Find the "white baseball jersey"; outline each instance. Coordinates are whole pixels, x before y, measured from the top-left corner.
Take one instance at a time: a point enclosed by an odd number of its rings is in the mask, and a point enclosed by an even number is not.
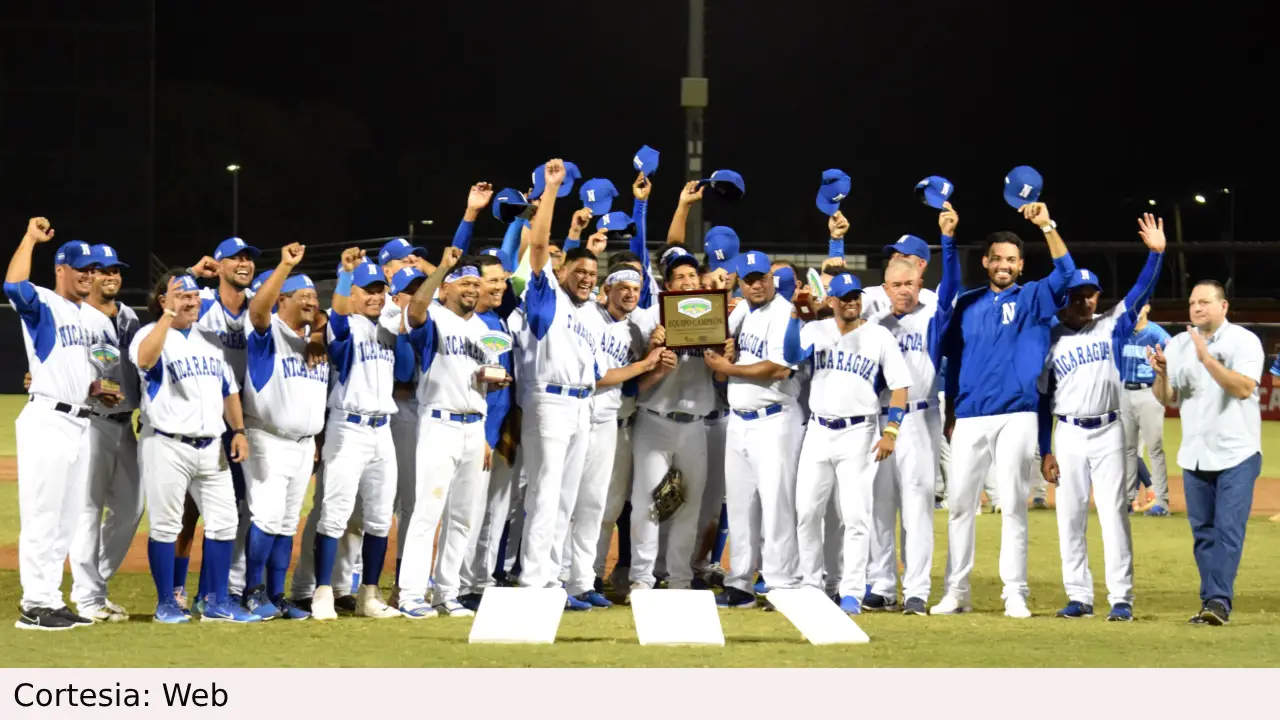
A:
[[[873,285],[863,289],[862,296],[862,307],[861,318],[868,319],[890,314],[893,306],[882,285]],[[937,308],[937,295],[935,291],[927,288],[921,288],[918,297],[919,304]]]
[[[212,331],[196,325],[185,331],[169,328],[159,361],[149,370],[138,369],[143,390],[141,394],[141,412],[146,423],[157,430],[177,435],[208,438],[221,436],[225,430],[223,399],[240,389],[224,350],[220,337]],[[157,326],[151,323],[138,330],[128,348],[129,358],[136,368],[140,344]]]
[[[51,290],[25,282],[6,284],[6,292],[10,297],[10,302],[22,319],[23,335],[32,381],[29,393],[71,404],[86,405],[90,386],[95,376],[89,357],[90,334],[82,327],[82,305],[66,299]]]
[[[939,388],[934,346],[939,342],[931,325],[937,310],[937,301],[930,304],[919,303],[914,310],[899,317],[890,312],[879,317],[873,322],[888,330],[895,339],[910,373],[910,383],[908,393],[908,402],[935,401]],[[887,407],[890,393],[884,390],[881,399],[882,407]]]
[[[253,330],[248,321],[248,306],[254,292],[245,289],[245,300],[238,314],[232,314],[222,303],[216,290],[203,287],[200,291],[201,304],[198,325],[215,333],[219,338],[225,351],[226,360],[231,366],[238,380],[243,380],[246,366],[246,330]]]
[[[602,377],[608,370],[625,367],[637,361],[644,346],[637,347],[638,334],[629,317],[616,321],[605,307],[588,303],[579,308],[579,316],[593,337],[598,338],[595,363]],[[592,398],[592,422],[603,422],[629,417],[634,414],[636,405],[634,393],[624,393],[623,384],[597,389]]]
[[[791,303],[781,295],[775,295],[774,300],[753,311],[744,299],[730,317],[730,334],[736,338],[737,352],[736,365],[749,365],[768,360],[782,366],[790,366],[783,357],[783,343],[792,307]],[[800,386],[794,372],[783,380],[752,380],[730,376],[728,384],[728,399],[733,411],[759,410],[776,403],[795,401],[799,397]]]
[[[118,302],[116,317],[110,317],[86,302],[81,305],[81,319],[85,330],[90,336],[90,351],[91,363],[104,363],[112,368],[104,373],[95,368],[95,377],[105,377],[116,380],[120,384],[123,400],[112,409],[95,400],[91,401],[95,411],[104,414],[130,413],[139,406],[139,387],[137,370],[128,356],[129,345],[140,324],[137,314],[128,306]]]
[[[486,413],[485,386],[477,381],[477,372],[483,365],[497,364],[497,357],[482,343],[482,337],[489,332],[485,322],[474,314],[465,320],[443,305],[433,302],[428,309],[428,321],[411,331],[410,339],[419,357],[420,377],[417,390],[417,401],[424,410],[437,409],[454,413]]]
[[[703,350],[671,349],[677,356],[677,367],[639,396],[638,401],[639,406],[661,414],[680,412],[704,416],[718,409],[713,373],[703,359]],[[638,332],[638,347],[646,350],[652,334],[660,322],[660,308],[656,302],[651,308],[637,310],[630,316]]]
[[[260,334],[250,323],[246,326],[246,371],[243,396],[246,425],[289,438],[302,438],[317,435],[323,428],[330,367],[327,361],[308,368],[306,348],[310,337],[296,334],[277,314],[272,313],[270,327]],[[303,330],[309,334],[309,327]]]
[[[800,326],[797,320],[787,332],[789,336],[798,334],[798,344],[802,354],[811,357],[813,374],[810,398],[811,412],[817,417],[838,418],[878,415],[881,407],[879,395],[882,386],[892,390],[910,387],[911,373],[892,333],[880,325],[865,323],[842,335],[833,317]]]
[[[598,376],[595,361],[596,342],[589,329],[580,319],[576,303],[560,288],[549,263],[540,274],[530,276],[521,307],[510,315],[508,322],[520,351],[517,356],[520,376],[526,380],[522,385],[522,400],[548,384],[593,389]]]
[[[398,411],[393,396],[396,335],[363,315],[343,316],[331,310],[326,333],[330,362],[332,368],[328,407],[342,411],[374,416],[390,415]]]
[[[1052,327],[1049,353],[1039,384],[1040,393],[1047,392],[1051,373],[1055,383],[1053,398],[1053,414],[1074,417],[1095,417],[1119,410],[1122,385],[1114,353],[1114,334],[1118,320],[1126,311],[1124,299],[1107,312],[1096,316],[1077,332],[1060,323]]]

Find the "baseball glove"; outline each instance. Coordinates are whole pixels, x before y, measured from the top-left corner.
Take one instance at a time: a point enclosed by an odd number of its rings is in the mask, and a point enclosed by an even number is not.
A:
[[[682,472],[675,468],[670,468],[652,494],[654,502],[651,508],[651,515],[655,521],[660,523],[670,518],[683,504],[685,500]]]

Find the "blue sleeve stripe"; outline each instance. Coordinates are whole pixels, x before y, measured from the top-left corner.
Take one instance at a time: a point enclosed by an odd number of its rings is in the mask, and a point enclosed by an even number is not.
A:
[[[202,319],[212,307],[216,304],[216,300],[211,298],[202,298],[201,301],[198,319]]]
[[[163,358],[160,358],[150,370],[145,371],[144,376],[147,382],[146,392],[149,400],[154,400],[161,387],[163,379]],[[224,394],[225,396],[226,384],[224,379]]]
[[[247,357],[246,372],[251,383],[256,391],[261,391],[270,379],[274,369],[275,347],[270,327],[264,332],[260,332],[255,329],[248,332],[246,353]]]
[[[407,334],[398,334],[396,340],[394,371],[394,377],[397,382],[412,382],[414,365],[416,360],[413,346]]]
[[[528,324],[536,338],[540,340],[544,338],[555,320],[557,298],[556,293],[543,269],[539,269],[532,273],[526,286],[525,299],[525,309],[528,316]]]
[[[18,312],[24,314],[35,312],[40,304],[39,297],[33,284],[28,281],[23,281],[15,283],[4,283],[4,292]]]
[[[420,368],[423,373],[427,372],[432,365],[436,352],[436,341],[438,333],[438,329],[433,319],[428,315],[428,320],[422,325],[412,330],[409,334],[409,341],[419,357]]]

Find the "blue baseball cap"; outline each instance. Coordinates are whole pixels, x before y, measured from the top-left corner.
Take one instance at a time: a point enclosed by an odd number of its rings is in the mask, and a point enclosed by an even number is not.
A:
[[[115,267],[120,267],[127,268],[130,266],[120,260],[117,252],[111,246],[104,244],[93,245],[91,251],[95,263],[104,268]]]
[[[675,245],[667,249],[661,256],[661,261],[664,271],[664,275],[668,275],[673,269],[681,265],[690,265],[696,269],[699,265],[697,258],[691,253],[682,247]]]
[[[748,275],[760,273],[768,273],[771,269],[771,264],[768,256],[761,252],[753,250],[737,255],[734,262],[736,274],[740,278],[745,279]]]
[[[789,300],[794,296],[797,285],[795,274],[790,267],[784,266],[774,271],[773,279],[775,288],[779,294]]]
[[[87,243],[82,241],[70,241],[60,246],[55,256],[55,265],[68,265],[77,270],[81,270],[97,263],[98,259],[93,253],[91,246]]]
[[[634,230],[634,222],[626,213],[619,211],[614,211],[606,214],[600,217],[597,222],[597,230],[612,233],[627,233]]]
[[[714,270],[726,269],[733,273],[734,270],[734,261],[739,253],[740,242],[735,230],[726,226],[716,226],[709,229],[704,238],[704,248],[709,265]]]
[[[936,209],[943,209],[943,204],[947,202],[954,190],[954,186],[946,179],[939,176],[930,176],[916,184],[915,191],[918,198],[925,204]]]
[[[192,275],[186,274],[174,278],[179,282],[181,291],[187,292],[198,291],[199,289],[196,280]]]
[[[580,197],[585,207],[589,208],[594,216],[603,216],[610,213],[612,206],[613,198],[618,196],[618,192],[612,182],[607,179],[596,178],[585,182],[580,189]]]
[[[273,272],[273,270],[267,270],[260,273],[253,279],[250,288],[252,291],[257,292]]]
[[[407,240],[403,238],[395,238],[384,244],[378,254],[378,264],[385,264],[389,261],[394,260],[400,260],[414,254],[417,254],[425,257],[426,250],[422,247],[413,245]]]
[[[904,255],[918,257],[928,262],[931,256],[930,250],[927,242],[917,236],[911,235],[903,235],[896,243],[884,246],[883,251],[885,255],[891,256],[896,253],[900,253]]]
[[[1067,289],[1069,290],[1081,287],[1091,286],[1101,291],[1102,287],[1097,275],[1090,270],[1082,268],[1078,268],[1073,275],[1072,280],[1069,281]]]
[[[410,284],[419,279],[425,279],[426,275],[416,267],[408,266],[396,272],[392,279],[391,286],[391,293],[395,295],[405,291]]]
[[[1004,197],[1007,203],[1016,209],[1029,203],[1038,202],[1043,186],[1043,180],[1039,172],[1029,166],[1017,166],[1005,176]]]
[[[660,152],[644,144],[641,149],[637,151],[633,157],[633,165],[636,170],[640,172],[647,178],[658,170]]]
[[[564,160],[565,178],[557,193],[558,198],[569,196],[572,191],[575,181],[581,178],[581,173],[575,164]],[[545,188],[545,163],[536,167],[532,174],[533,186],[532,192],[528,196],[528,200],[535,200],[540,198]]]
[[[355,286],[366,288],[370,285],[377,283],[386,284],[385,276],[380,266],[367,262],[359,264],[353,272],[352,283]]]
[[[725,199],[732,200],[740,199],[745,193],[745,184],[741,175],[733,170],[717,170],[712,173],[710,178],[703,179],[698,181],[698,188],[708,185],[718,194]]]
[[[295,274],[286,279],[281,289],[281,295],[288,294],[305,289],[314,289],[314,284],[310,278],[304,274]]]
[[[528,211],[532,207],[528,202],[524,193],[512,188],[507,188],[493,196],[492,211],[494,218],[505,224],[511,223]]]
[[[827,294],[830,297],[835,297],[843,300],[853,293],[857,293],[861,294],[863,288],[859,278],[851,273],[846,272],[836,276],[831,280]]]
[[[212,259],[219,261],[233,257],[241,253],[247,253],[256,259],[261,255],[260,250],[245,243],[241,238],[233,237],[222,241],[217,247]]]
[[[851,188],[851,181],[849,176],[840,169],[828,169],[822,173],[822,181],[817,195],[816,202],[818,209],[828,216],[832,215],[839,210],[840,202],[848,196]]]

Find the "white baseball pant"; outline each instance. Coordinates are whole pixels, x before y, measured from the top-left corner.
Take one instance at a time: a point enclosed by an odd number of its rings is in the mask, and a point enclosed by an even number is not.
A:
[[[483,448],[482,444],[480,472],[458,476],[448,490],[446,506],[440,524],[434,566],[433,604],[440,604],[457,599],[466,582],[465,577],[470,560],[474,557],[484,519],[489,492],[491,471],[483,469]],[[501,461],[498,455],[493,453],[491,458]],[[480,422],[482,439],[483,444],[483,422]]]
[[[1124,449],[1125,497],[1130,504],[1136,498],[1138,490],[1137,467],[1141,452],[1139,440],[1146,446],[1150,461],[1150,470],[1152,489],[1156,496],[1156,503],[1165,508],[1169,509],[1168,469],[1163,444],[1163,432],[1165,409],[1155,397],[1150,387],[1139,390],[1123,390],[1121,397],[1121,413],[1124,435]]]
[[[512,498],[516,491],[516,483],[519,475],[520,451],[517,447],[513,468],[497,451],[492,454],[491,469],[487,475],[488,481],[487,502],[480,530],[476,535],[476,546],[469,559],[463,566],[460,594],[483,593],[484,588],[494,585],[493,574],[495,570],[502,536],[511,512]]]
[[[452,488],[458,487],[460,492],[470,494],[482,488],[485,440],[483,419],[467,423],[447,419],[450,413],[440,410],[441,418],[431,417],[434,411],[423,407],[420,411],[419,432],[415,469],[417,477],[414,508],[408,524],[400,574],[401,601],[424,601],[431,582],[434,540]],[[456,595],[462,557],[459,553],[449,568],[439,564],[435,570],[437,583],[445,584]],[[459,527],[462,543],[469,542],[470,527]],[[436,597],[435,602],[440,603],[444,598]]]
[[[900,509],[904,566],[902,597],[917,598],[927,601],[931,590],[930,576],[934,543],[933,520],[934,486],[939,459],[939,439],[941,435],[941,417],[936,409],[908,412],[901,425],[893,454],[880,464],[875,478],[873,554],[868,577],[873,593],[892,599],[897,597],[897,566],[893,541],[894,531]],[[881,415],[881,430],[887,423],[887,416]],[[889,543],[882,544],[886,535]]]
[[[117,420],[94,415],[90,418],[88,487],[77,528],[73,536],[70,554],[73,582],[71,597],[79,608],[100,607],[108,599],[107,584],[121,566],[137,531],[144,507],[142,487],[138,471],[137,441],[130,423],[130,414],[122,413]]]
[[[667,573],[668,586],[673,589],[688,589],[693,579],[692,560],[701,536],[701,529],[698,525],[707,476],[707,433],[702,417],[696,417],[690,422],[680,422],[642,409],[637,419],[634,435],[634,462],[630,525],[632,560],[629,576],[631,582],[654,587],[657,560],[661,546],[659,522],[652,516],[653,493],[671,467],[681,471],[685,501],[667,521],[664,569]]]
[[[796,495],[797,450],[800,446],[797,404],[785,404],[780,412],[750,420],[735,414],[730,417],[726,441],[726,501],[730,531],[731,572],[726,578],[726,586],[753,594],[755,569],[758,565],[770,589],[787,589],[796,587],[798,582],[798,561]],[[865,568],[865,558],[860,566]]]
[[[797,530],[801,584],[819,589],[827,587],[823,572],[825,562],[823,525],[829,503],[834,492],[843,529],[842,568],[838,586],[839,595],[861,599],[865,591],[870,542],[875,474],[878,466],[872,453],[879,432],[876,417],[849,427],[831,430],[812,419],[806,431],[800,454],[796,488]],[[766,574],[766,584],[775,588]]]
[[[633,447],[632,436],[636,416],[634,415],[618,427],[608,490],[607,490],[593,565],[593,573],[598,579],[605,576],[607,558],[612,542],[617,521],[623,510],[630,492],[633,467]]]
[[[397,412],[391,416],[389,423],[396,456],[397,480],[394,505],[397,524],[397,559],[402,559],[410,517],[413,513],[415,497],[416,475],[415,467],[419,432],[418,423],[418,405],[415,398],[411,395],[405,399],[396,398]]]
[[[825,592],[829,595],[838,594],[843,570],[844,526],[841,517],[837,493],[832,493],[827,505],[823,521],[823,555],[825,586]]]
[[[387,424],[376,428],[347,421],[349,413],[333,410],[328,421],[322,453],[325,478],[320,515],[317,528],[319,533],[329,537],[342,537],[353,517],[357,496],[361,501],[361,529],[363,533],[378,537],[386,537],[390,531],[397,478],[396,454],[390,429]]]
[[[574,497],[562,490],[560,510],[561,515],[569,518],[569,524],[562,543],[561,560],[561,576],[570,595],[576,596],[594,589],[596,553],[614,468],[614,460],[618,434],[618,424],[616,418],[603,422],[592,422],[581,480]]]
[[[525,515],[520,554],[522,587],[556,587],[562,561],[563,539],[568,527],[568,517],[561,518],[561,498],[566,494],[575,496],[581,480],[590,436],[590,402],[586,399],[549,394],[535,388],[522,419],[522,439],[528,484],[525,496]]]
[[[717,523],[725,500],[725,445],[727,437],[728,420],[723,411],[716,411],[718,416],[704,421],[707,449],[707,474],[697,524],[697,536],[695,540],[695,554],[701,546],[703,534],[712,523]],[[693,569],[696,574],[710,568],[711,550],[693,557]]]
[[[190,494],[203,517],[204,536],[207,540],[228,541],[235,539],[237,523],[236,502],[228,462],[218,437],[210,445],[199,449],[175,439],[156,434],[148,424],[139,438],[139,469],[143,484],[149,520],[149,538],[158,542],[174,543],[181,530],[186,495]]]
[[[999,565],[1003,586],[1002,600],[1017,595],[1026,598],[1029,594],[1027,583],[1027,501],[1037,441],[1037,417],[1035,412],[1021,412],[991,416],[956,419],[951,441],[951,469],[949,475],[948,569],[945,584],[947,593],[966,601],[970,596],[969,578],[974,565],[975,520],[983,478],[993,466],[1002,508],[1002,534]]]
[[[1059,422],[1056,429],[1055,450],[1061,476],[1055,498],[1065,591],[1069,599],[1092,605],[1094,600],[1093,578],[1089,568],[1086,536],[1091,485],[1102,535],[1106,582],[1109,604],[1133,603],[1133,571],[1132,542],[1124,485],[1124,430],[1121,423],[1114,421],[1100,427],[1086,429],[1067,422]]]
[[[243,464],[246,489],[246,498],[252,523],[268,535],[293,536],[296,532],[299,524],[302,506],[314,467],[315,441],[312,436],[301,440],[282,437],[260,429],[250,428],[246,431],[251,451],[249,457]]]
[[[315,566],[314,554],[316,533],[323,507],[325,469],[322,464],[316,472],[316,485],[313,497],[313,505],[305,520],[299,558],[292,574],[290,595],[295,601],[312,598],[315,588]],[[362,553],[363,535],[359,519],[363,517],[361,498],[357,496],[351,517],[345,533],[341,538],[335,559],[333,575],[333,591],[336,598],[353,594],[351,589]]]
[[[63,608],[61,587],[63,568],[76,530],[83,517],[82,506],[88,480],[89,462],[88,441],[89,421],[60,412],[39,400],[24,406],[15,422],[15,438],[18,451],[18,493],[20,518],[19,549],[20,580],[22,587],[22,608]],[[181,526],[181,500],[177,521]]]

